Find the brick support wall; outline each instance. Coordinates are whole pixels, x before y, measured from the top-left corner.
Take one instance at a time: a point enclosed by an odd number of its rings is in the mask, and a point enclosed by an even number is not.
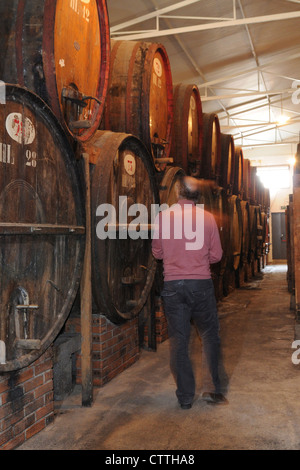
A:
[[[36,361],[27,367],[22,369],[6,373],[0,373],[0,450],[11,450],[17,447],[50,424],[54,419],[53,384],[53,353],[51,347]]]
[[[116,376],[136,362],[139,358],[140,352],[139,347],[138,324],[138,318],[126,321],[124,324],[116,325],[110,322],[104,315],[98,314],[93,314],[92,323],[92,354],[93,382],[95,386],[102,386]],[[80,317],[70,317],[66,326],[66,331],[81,333],[80,322]],[[76,382],[81,384],[81,365],[80,354],[78,354],[76,362],[77,372]]]

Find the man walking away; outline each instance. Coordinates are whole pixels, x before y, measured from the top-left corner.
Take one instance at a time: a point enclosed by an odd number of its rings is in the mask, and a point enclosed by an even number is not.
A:
[[[213,215],[203,209],[200,205],[196,205],[200,196],[200,181],[192,177],[184,176],[178,182],[177,194],[178,202],[166,210],[159,213],[155,220],[155,229],[152,244],[152,251],[155,258],[163,260],[164,270],[164,286],[161,294],[163,298],[165,313],[167,319],[170,344],[170,364],[177,388],[176,393],[181,409],[190,409],[195,395],[195,379],[189,353],[189,345],[191,322],[193,320],[202,339],[203,354],[207,363],[214,389],[205,391],[201,397],[208,402],[216,404],[228,403],[221,391],[221,386],[219,373],[220,359],[220,348],[219,323],[213,283],[210,271],[210,264],[220,261],[222,257],[222,249],[218,229]]]

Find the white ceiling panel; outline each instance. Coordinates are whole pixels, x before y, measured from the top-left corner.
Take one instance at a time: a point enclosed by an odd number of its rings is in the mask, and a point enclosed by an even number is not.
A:
[[[165,46],[171,65],[173,83],[196,84],[199,88],[202,99],[203,112],[214,112],[218,114],[222,132],[234,135],[236,142],[246,150],[252,148],[287,143],[287,148],[294,149],[299,141],[300,121],[300,1],[292,0],[147,0],[136,0],[132,2],[124,0],[107,0],[111,30],[111,37],[115,39],[156,42]],[[290,119],[284,124],[279,122],[280,115],[284,113]]]

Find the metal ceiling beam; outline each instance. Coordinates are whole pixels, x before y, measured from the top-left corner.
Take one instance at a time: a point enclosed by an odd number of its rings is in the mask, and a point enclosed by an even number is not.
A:
[[[173,28],[165,30],[161,30],[157,29],[152,31],[148,31],[135,33],[129,32],[128,33],[124,32],[122,36],[117,38],[121,40],[142,40],[140,39],[159,37],[168,36],[176,34],[190,33],[200,31],[230,27],[248,25],[276,21],[282,21],[291,19],[300,18],[300,11],[294,11],[285,13],[246,18],[221,21],[185,27]],[[110,29],[112,35],[123,25],[119,25]],[[192,0],[189,2],[181,2],[188,4],[200,0]],[[157,12],[155,12],[157,17]]]
[[[251,124],[231,125],[221,125],[222,129],[223,130],[239,128],[248,128],[253,127],[259,129],[269,126],[274,126],[281,127],[293,125],[295,123],[296,123],[300,122],[300,121],[298,118],[296,121],[296,119],[292,121],[289,120],[287,123],[281,125],[276,122],[267,122],[259,124],[259,123],[255,124]]]
[[[259,66],[253,67],[237,73],[221,77],[217,79],[198,85],[199,88],[203,88],[221,83],[225,81],[231,81],[244,75],[252,74],[253,72],[262,71],[269,73],[263,69],[273,65],[277,65],[280,63],[298,59],[300,58],[300,53],[298,53],[287,55],[281,57],[277,57],[276,59]]]
[[[110,26],[110,33],[113,33],[120,30],[148,20],[151,19],[159,17],[166,13],[182,8],[186,6],[190,6],[191,4],[196,3],[201,1],[203,0],[184,0],[182,1],[167,7],[160,9],[156,8],[156,10],[148,14],[135,18],[132,19],[114,26]]]
[[[269,146],[277,146],[281,145],[282,146],[292,144],[298,144],[298,141],[294,141],[295,140],[291,141],[268,143],[250,144],[244,144],[240,146],[243,148],[253,148]],[[291,153],[293,153],[292,151]],[[254,156],[253,158],[255,158]]]
[[[267,97],[273,95],[280,95],[286,93],[291,93],[291,94],[296,90],[289,88],[287,89],[278,90],[262,91],[255,91],[244,93],[238,93],[225,95],[221,95],[209,96],[201,95],[201,101],[204,102],[218,100],[229,99],[236,98],[237,99],[241,97],[262,96],[266,96]]]
[[[264,96],[253,100],[241,103],[227,107],[228,112],[233,111],[235,111],[230,114],[230,117],[239,116],[243,114],[251,112],[268,106],[268,102],[266,101],[262,103],[252,107],[248,107],[247,109],[237,111],[237,109],[246,106],[250,106],[262,101],[266,98]],[[276,104],[279,103],[281,104],[281,98],[277,99],[274,99],[271,103],[271,107],[276,107]],[[219,113],[219,120],[220,119],[227,119],[227,115],[223,117],[220,114],[222,114],[222,111],[217,111],[218,115]],[[294,110],[289,110],[289,112],[298,114]],[[283,101],[284,101],[288,98],[284,98]]]
[[[174,38],[178,44],[180,46],[186,57],[190,62],[194,69],[204,82],[208,81],[207,80],[201,69],[198,66],[194,59],[188,51],[180,37],[174,34]],[[226,110],[226,108],[222,103],[221,101],[217,100],[219,103],[224,112],[228,114]],[[164,20],[167,26],[170,27],[170,23],[168,19],[165,18]],[[155,1],[156,0],[152,0],[153,7],[157,9],[157,5]],[[209,88],[212,94],[214,94],[215,93],[213,89]],[[234,2],[234,6],[235,4],[235,0],[233,0]]]

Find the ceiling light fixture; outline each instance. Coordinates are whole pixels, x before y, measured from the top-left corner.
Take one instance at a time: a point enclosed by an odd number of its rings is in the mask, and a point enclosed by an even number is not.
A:
[[[282,94],[281,96],[281,113],[278,117],[277,122],[277,124],[282,125],[286,124],[289,120],[291,118],[285,114],[284,115],[283,108],[283,103]]]

